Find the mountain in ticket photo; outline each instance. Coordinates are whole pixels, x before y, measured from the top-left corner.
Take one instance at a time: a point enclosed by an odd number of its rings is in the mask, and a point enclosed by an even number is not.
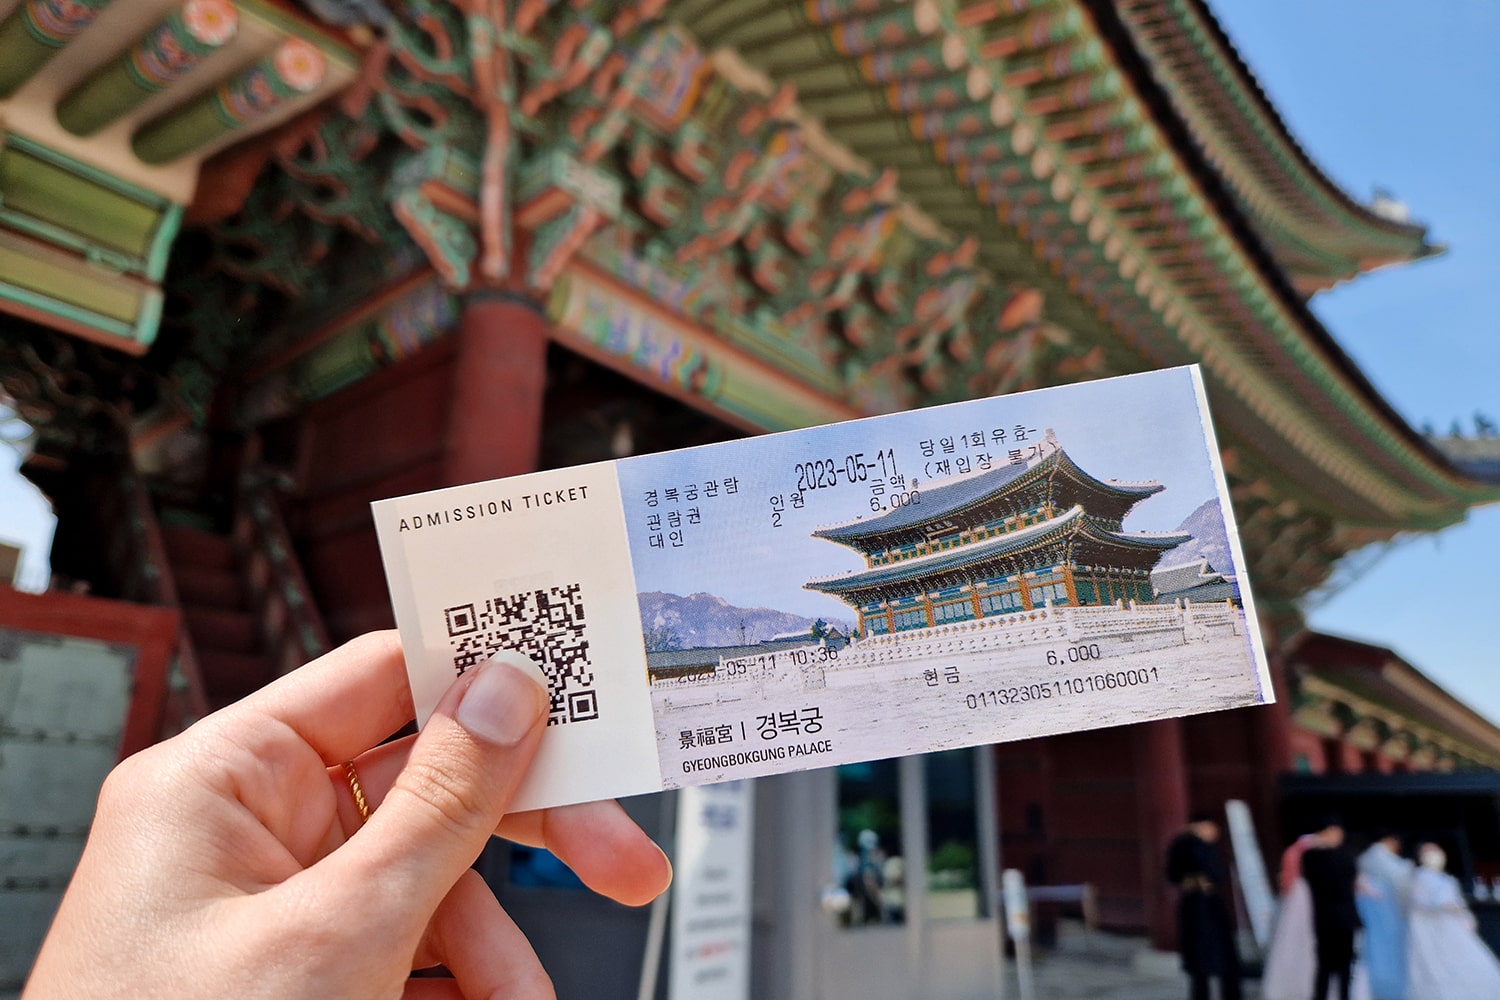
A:
[[[1215,497],[1206,501],[1197,508],[1178,526],[1177,531],[1192,534],[1192,539],[1164,553],[1158,563],[1158,567],[1172,567],[1207,559],[1209,566],[1220,573],[1234,573],[1237,569],[1233,562],[1226,528],[1219,500]]]
[[[658,651],[753,644],[797,633],[811,634],[818,621],[847,634],[853,627],[849,622],[835,619],[815,619],[767,608],[743,608],[732,605],[720,597],[702,592],[684,596],[660,592],[646,592],[638,595],[642,624],[648,650]]]

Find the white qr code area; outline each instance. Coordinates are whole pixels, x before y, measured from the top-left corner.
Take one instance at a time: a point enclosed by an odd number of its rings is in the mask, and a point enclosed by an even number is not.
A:
[[[460,675],[504,648],[521,652],[541,665],[549,680],[549,726],[593,720],[599,717],[598,698],[590,659],[583,598],[578,583],[500,596],[444,609],[456,673]]]

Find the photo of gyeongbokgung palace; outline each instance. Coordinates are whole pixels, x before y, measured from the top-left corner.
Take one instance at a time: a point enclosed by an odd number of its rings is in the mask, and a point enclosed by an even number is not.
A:
[[[1135,505],[1165,488],[1157,482],[1107,482],[1096,479],[1074,463],[1049,430],[1044,454],[1020,465],[1008,465],[921,491],[919,504],[893,508],[883,515],[816,530],[814,536],[851,547],[866,559],[866,569],[812,581],[806,587],[844,600],[858,613],[860,635],[876,635],[928,628],[947,623],[991,618],[1047,607],[1150,603],[1154,597],[1150,574],[1163,553],[1192,538],[1186,533],[1124,533],[1121,523]]]

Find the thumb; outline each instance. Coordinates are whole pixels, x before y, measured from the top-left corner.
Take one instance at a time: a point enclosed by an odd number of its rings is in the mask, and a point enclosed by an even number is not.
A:
[[[327,859],[355,869],[329,872],[339,885],[380,885],[379,896],[424,923],[479,854],[504,814],[538,747],[548,706],[546,679],[538,665],[519,653],[502,651],[452,684],[413,745],[409,759],[375,814],[343,847]]]

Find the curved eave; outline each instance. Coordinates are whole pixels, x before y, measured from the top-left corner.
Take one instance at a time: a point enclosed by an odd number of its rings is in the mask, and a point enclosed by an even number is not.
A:
[[[1390,712],[1439,737],[1439,742],[1455,741],[1467,744],[1470,756],[1477,749],[1492,762],[1500,761],[1500,728],[1444,688],[1389,648],[1329,633],[1302,632],[1292,642],[1287,653],[1290,664],[1302,673],[1302,687],[1325,697],[1331,697],[1378,716]],[[1354,694],[1356,703],[1343,696]]]
[[[1420,259],[1442,251],[1427,240],[1426,226],[1389,218],[1358,202],[1322,171],[1296,140],[1204,0],[1124,0],[1120,15],[1176,107],[1246,208],[1257,230],[1302,292],[1312,292],[1377,267]]]
[[[1045,522],[992,539],[950,550],[912,558],[891,565],[856,571],[842,576],[811,580],[804,588],[834,595],[838,595],[965,568],[992,559],[1011,555],[1036,545],[1058,540],[1061,536],[1072,533],[1094,542],[1159,553],[1167,551],[1191,539],[1188,533],[1125,534],[1104,529],[1086,515],[1081,505]]]
[[[1144,481],[1100,480],[1078,466],[1064,450],[1059,449],[1059,465],[1080,484],[1108,496],[1124,499],[1142,500],[1161,492],[1166,488],[1160,482],[1153,480]]]
[[[1263,304],[1246,336],[1234,337],[1250,350],[1240,356],[1253,369],[1266,370],[1263,353],[1269,346],[1277,374],[1287,378],[1291,394],[1279,393],[1282,405],[1291,404],[1314,420],[1329,420],[1389,484],[1409,496],[1403,518],[1414,527],[1439,527],[1461,519],[1468,505],[1500,500],[1500,485],[1474,480],[1402,418],[1317,319],[1257,237],[1221,179],[1172,108],[1169,95],[1145,68],[1141,54],[1131,46],[1127,29],[1107,0],[1078,0],[1089,9],[1120,70],[1130,76],[1161,137],[1198,188],[1203,201],[1219,218],[1225,232],[1234,236],[1239,259],[1229,269],[1243,275],[1246,268],[1258,280],[1257,297]],[[1253,374],[1229,379],[1230,388],[1264,419],[1274,424],[1264,406],[1246,398]],[[1162,317],[1191,347],[1193,336],[1163,310]],[[1322,464],[1314,449],[1301,448],[1310,460]],[[1269,396],[1275,388],[1265,384],[1263,391]],[[1230,279],[1241,290],[1244,283]]]
[[[1458,521],[1471,504],[1500,498],[1500,489],[1473,481],[1436,452],[1390,408],[1317,322],[1169,101],[1113,7],[1105,0],[1034,0],[1019,31],[997,3],[955,7],[933,0],[871,8],[854,0],[772,5],[775,15],[751,0],[675,0],[671,10],[710,45],[729,46],[773,80],[797,86],[804,109],[821,119],[831,137],[877,168],[894,168],[907,196],[934,219],[978,240],[982,262],[1051,290],[1079,333],[1133,353],[1149,368],[1202,361],[1221,427],[1233,438],[1298,458],[1297,490],[1340,518],[1397,528],[1431,528]],[[941,65],[909,80],[905,56],[941,45]],[[1065,55],[1061,76],[1037,85],[1016,75],[1044,64],[1059,49]],[[1037,101],[1057,97],[1059,83],[1096,104],[1038,110]]]
[[[1003,467],[988,473],[982,473],[939,486],[924,488],[922,505],[894,508],[876,518],[859,519],[816,529],[812,535],[844,544],[910,529],[925,522],[949,518],[988,502],[1006,490],[1036,478],[1044,470],[1056,465],[1081,484],[1102,494],[1125,500],[1139,501],[1162,491],[1164,487],[1159,482],[1106,482],[1093,477],[1074,463],[1061,448],[1017,472],[1005,475],[1018,467]],[[986,479],[994,480],[993,485],[975,493],[975,485]]]
[[[923,490],[921,505],[893,508],[875,518],[859,519],[815,529],[812,536],[843,544],[848,544],[886,534],[912,529],[923,523],[949,517],[988,501],[1000,493],[1035,479],[1038,471],[1056,463],[1058,452],[1024,467],[1004,466],[995,470]],[[992,485],[975,490],[984,480],[993,480]]]

